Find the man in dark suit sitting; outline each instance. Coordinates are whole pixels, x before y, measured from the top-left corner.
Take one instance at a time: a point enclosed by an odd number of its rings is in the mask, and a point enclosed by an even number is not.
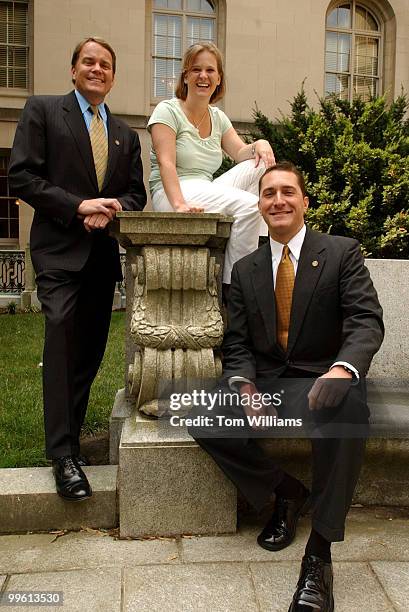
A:
[[[43,389],[46,447],[47,458],[52,459],[57,491],[65,500],[78,501],[90,497],[92,492],[82,468],[88,461],[80,455],[79,436],[87,408],[90,389],[104,354],[109,328],[115,284],[121,277],[118,244],[108,233],[106,228],[117,212],[123,210],[142,210],[146,202],[138,135],[123,122],[113,117],[104,101],[114,82],[116,59],[113,49],[106,41],[98,38],[88,38],[77,45],[73,53],[71,72],[75,90],[64,96],[34,96],[28,99],[17,128],[10,162],[9,177],[12,192],[35,209],[30,239],[32,261],[35,269],[38,295],[45,317],[45,336],[43,366]]]
[[[240,393],[247,418],[266,413],[272,408],[255,406],[250,400],[260,391],[274,387],[274,381],[281,380],[277,389],[295,390],[307,380],[304,411],[297,406],[298,413],[310,420],[318,437],[312,439],[313,460],[312,493],[298,480],[285,472],[260,447],[253,435],[222,437],[218,432],[206,435],[191,431],[193,435],[256,509],[263,509],[275,493],[275,505],[272,517],[258,537],[258,543],[267,550],[276,551],[288,546],[293,540],[299,516],[312,506],[312,528],[302,563],[300,577],[290,608],[291,612],[333,611],[331,542],[343,540],[346,515],[350,506],[362,462],[365,441],[361,436],[368,418],[366,399],[360,395],[372,358],[383,342],[382,310],[356,240],[319,233],[306,227],[303,217],[308,206],[303,175],[290,162],[282,162],[268,169],[260,181],[259,209],[269,228],[270,242],[236,263],[233,269],[228,309],[229,321],[222,348],[224,359],[223,378]],[[334,432],[340,431],[345,426],[342,437],[334,438]],[[221,414],[229,414],[229,408],[219,407]],[[334,423],[336,427],[326,431],[325,427]]]

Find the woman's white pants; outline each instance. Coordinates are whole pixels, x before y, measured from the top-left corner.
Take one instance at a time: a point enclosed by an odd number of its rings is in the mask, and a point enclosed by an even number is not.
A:
[[[180,184],[183,196],[186,202],[192,201],[202,204],[205,213],[220,213],[234,217],[229,240],[226,247],[224,264],[223,283],[230,283],[232,267],[236,261],[255,250],[258,246],[259,235],[267,235],[266,225],[258,210],[258,181],[265,171],[265,166],[261,161],[256,168],[253,160],[247,160],[238,164],[228,171],[211,182],[206,180],[198,179],[181,180]],[[155,212],[166,212],[174,210],[169,202],[163,189],[156,191],[152,198],[152,207]]]

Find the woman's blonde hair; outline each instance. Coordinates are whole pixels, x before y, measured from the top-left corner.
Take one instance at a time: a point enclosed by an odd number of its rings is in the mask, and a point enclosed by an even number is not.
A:
[[[203,51],[207,51],[211,53],[216,57],[217,69],[220,76],[220,82],[213,93],[210,99],[210,103],[216,102],[224,96],[225,92],[225,80],[223,66],[223,59],[220,51],[217,46],[210,42],[201,42],[192,45],[187,49],[183,57],[182,70],[177,82],[175,92],[176,97],[182,100],[186,100],[188,88],[185,79],[187,74],[191,68],[197,55]]]

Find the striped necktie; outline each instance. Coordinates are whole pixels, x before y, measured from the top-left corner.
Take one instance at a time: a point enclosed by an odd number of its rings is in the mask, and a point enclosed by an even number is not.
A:
[[[104,123],[101,117],[97,106],[91,105],[89,108],[93,114],[89,132],[95,167],[99,191],[101,191],[105,176],[108,158],[108,143]]]
[[[293,264],[289,256],[290,252],[288,245],[284,245],[282,253],[282,257],[277,270],[275,293],[277,316],[277,340],[285,351],[287,348],[293,290],[295,277]]]

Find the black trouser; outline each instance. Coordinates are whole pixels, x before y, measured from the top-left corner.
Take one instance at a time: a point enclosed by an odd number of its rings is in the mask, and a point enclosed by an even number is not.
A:
[[[340,541],[344,539],[345,520],[350,506],[362,464],[366,441],[365,437],[325,437],[325,411],[331,414],[330,408],[317,413],[321,426],[323,423],[322,436],[311,438],[312,450],[312,527],[329,541]],[[203,449],[210,454],[222,470],[256,510],[262,510],[272,498],[274,491],[284,477],[285,473],[258,443],[251,431],[249,437],[243,432],[237,437],[223,437],[216,431],[206,431],[205,435],[201,435],[200,429],[190,428],[189,431]],[[351,423],[351,433],[366,432],[368,417],[366,398],[361,396],[364,391],[352,388],[352,393],[345,409],[339,412],[341,421]],[[217,412],[229,417],[229,408],[217,406]],[[352,419],[348,415],[349,410],[353,410]],[[331,431],[338,431],[337,423]]]
[[[109,330],[115,284],[113,266],[104,266],[104,254],[100,252],[97,242],[93,248],[86,264],[83,269],[77,272],[61,270],[44,270],[37,275],[37,291],[45,318],[45,335],[43,361],[43,392],[46,450],[46,457],[50,458],[79,453],[79,435],[86,413],[90,389],[103,357]]]

